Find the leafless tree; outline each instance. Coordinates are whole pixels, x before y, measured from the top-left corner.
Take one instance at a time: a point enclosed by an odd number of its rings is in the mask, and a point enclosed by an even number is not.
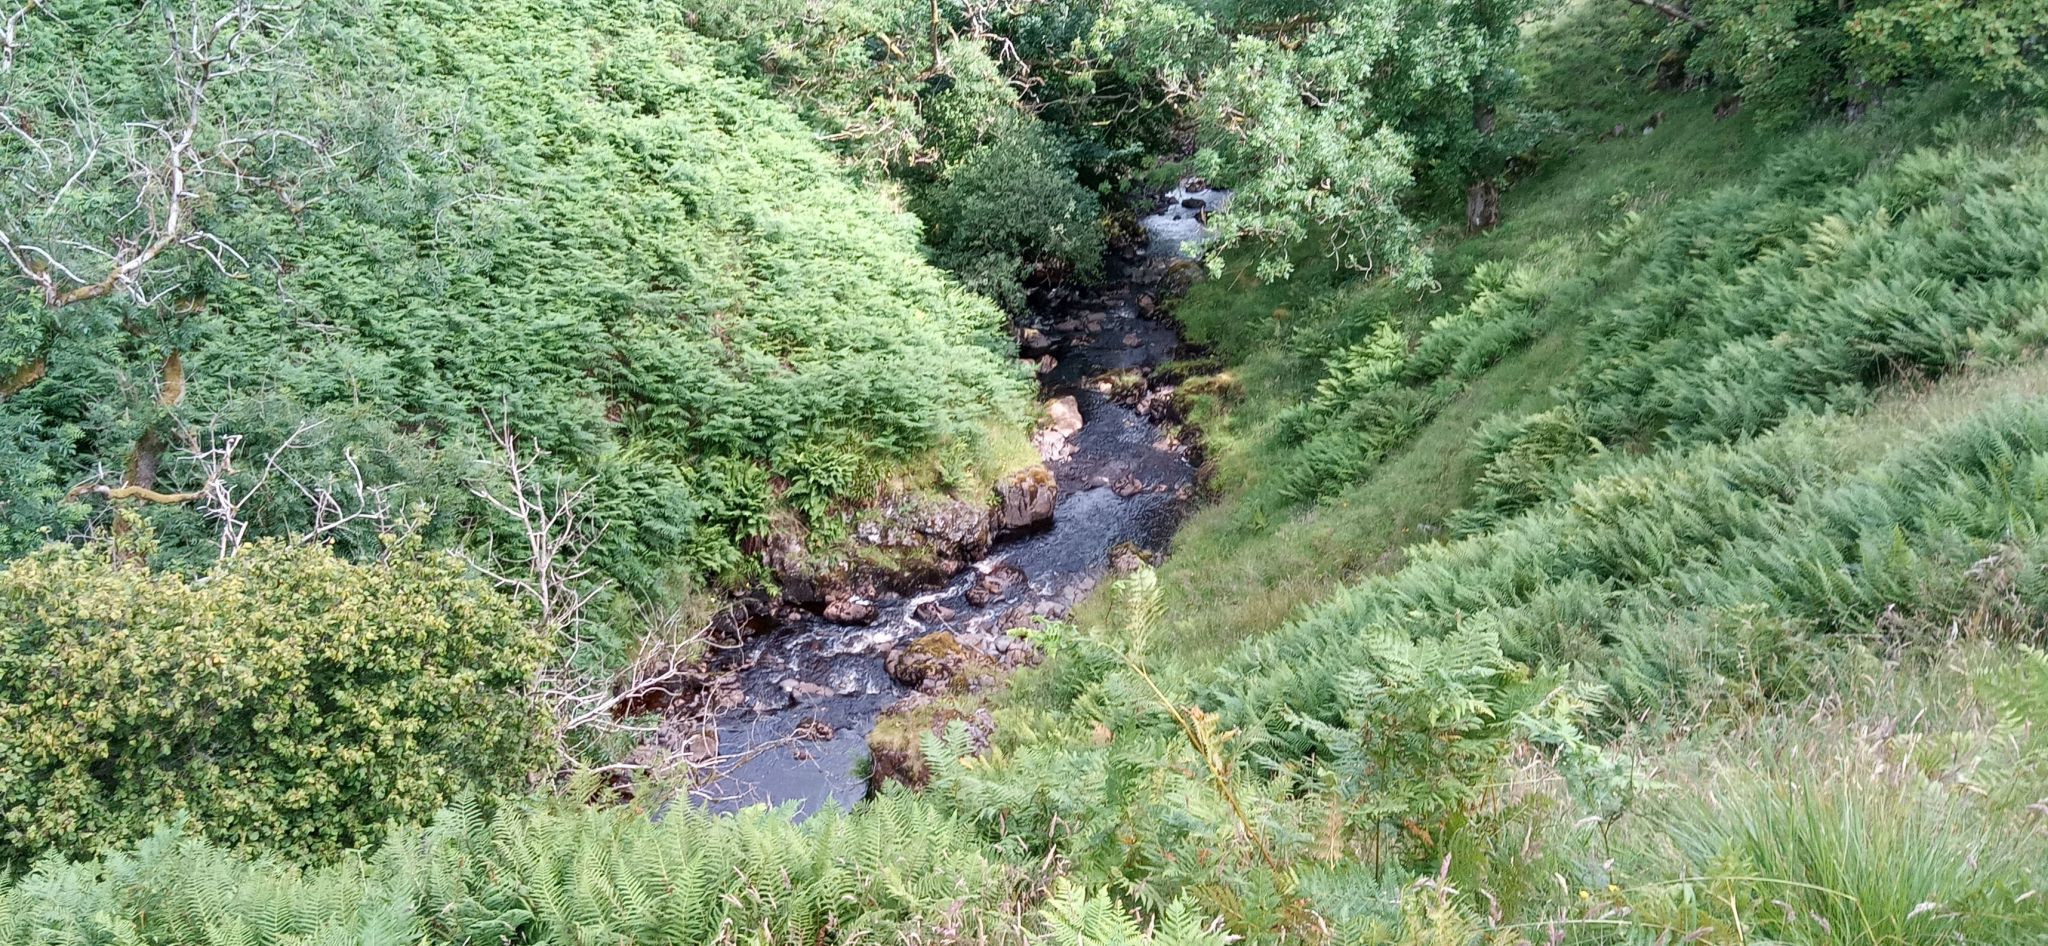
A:
[[[597,645],[588,632],[585,611],[602,588],[586,558],[603,534],[584,514],[593,481],[549,483],[536,466],[545,455],[525,444],[511,426],[486,416],[484,424],[497,449],[494,471],[502,486],[474,485],[472,494],[513,524],[520,546],[507,556],[491,550],[469,559],[474,567],[499,585],[533,604],[541,631],[557,641],[559,656],[536,683],[538,694],[553,716],[559,762],[573,767],[578,759],[572,743],[579,734],[631,732],[642,735],[655,731],[652,725],[631,723],[632,710],[687,672],[689,639],[667,647],[643,646],[635,661],[618,676],[625,684],[584,669],[601,664],[590,653]]]
[[[182,292],[174,257],[190,255],[231,278],[245,276],[249,261],[199,219],[198,207],[219,191],[254,187],[274,191],[290,208],[302,207],[295,188],[323,164],[320,145],[306,135],[228,112],[216,102],[222,82],[244,74],[277,72],[286,66],[296,30],[295,7],[250,1],[174,0],[157,6],[165,48],[163,101],[146,114],[127,114],[103,102],[87,76],[58,77],[30,97],[19,73],[33,19],[47,0],[27,0],[0,23],[0,119],[0,133],[15,143],[0,152],[12,158],[0,173],[0,254],[36,299],[51,311],[106,297],[123,296],[141,310],[161,309]],[[47,373],[44,354],[0,378],[0,397],[16,393]],[[103,208],[110,200],[122,209],[109,218]]]
[[[545,454],[522,440],[508,424],[486,416],[484,424],[496,448],[491,477],[498,485],[474,485],[471,493],[511,524],[518,536],[513,550],[501,554],[486,537],[484,554],[467,556],[473,567],[500,586],[533,604],[541,631],[553,636],[558,654],[534,685],[536,694],[552,715],[557,762],[565,769],[582,769],[586,761],[580,749],[592,738],[626,737],[639,747],[621,760],[594,769],[598,774],[666,779],[681,774],[698,787],[711,783],[747,759],[789,741],[763,741],[739,756],[720,753],[712,720],[697,705],[680,706],[672,701],[704,684],[704,659],[711,645],[709,624],[692,623],[682,610],[642,606],[636,618],[641,634],[633,657],[615,673],[591,669],[606,665],[585,612],[604,586],[588,557],[604,532],[586,513],[594,480],[552,481],[538,468]]]
[[[590,580],[595,570],[585,563],[586,556],[601,538],[602,530],[582,514],[594,481],[548,485],[535,467],[542,454],[528,451],[512,427],[486,416],[484,426],[498,449],[497,470],[505,480],[502,489],[478,485],[471,493],[515,524],[525,548],[514,558],[519,567],[500,570],[483,559],[472,560],[476,567],[488,577],[535,605],[541,626],[550,633],[575,636],[583,621],[583,612],[597,594],[598,584]]]
[[[0,25],[0,75],[12,71],[17,53],[22,44],[21,31],[30,16],[36,12],[41,5],[41,0],[27,0],[14,9]]]
[[[296,538],[302,542],[328,541],[343,528],[368,525],[381,535],[399,530],[404,521],[394,499],[403,483],[371,483],[351,446],[341,450],[346,475],[315,480],[294,472],[287,461],[290,455],[321,445],[312,437],[324,422],[309,419],[302,422],[259,461],[254,477],[237,484],[236,454],[246,438],[239,434],[223,434],[210,424],[203,438],[194,436],[182,458],[203,473],[203,484],[194,492],[176,495],[194,503],[219,526],[218,553],[222,558],[232,555],[244,541],[250,526],[243,509],[252,500],[282,481],[297,492],[306,506],[310,523]]]

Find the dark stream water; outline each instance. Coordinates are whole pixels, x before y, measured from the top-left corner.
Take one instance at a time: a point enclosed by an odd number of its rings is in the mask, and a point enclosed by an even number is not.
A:
[[[1140,299],[1155,290],[1164,268],[1206,235],[1201,210],[1182,205],[1190,198],[1213,210],[1227,194],[1182,187],[1161,198],[1158,211],[1142,219],[1150,241],[1142,253],[1113,255],[1103,286],[1038,305],[1025,321],[1048,337],[1057,366],[1041,375],[1044,398],[1075,397],[1085,425],[1067,440],[1073,452],[1049,463],[1060,492],[1050,528],[997,541],[988,556],[940,587],[877,601],[881,616],[869,626],[852,627],[808,617],[747,639],[729,656],[745,701],[718,720],[720,750],[730,756],[758,751],[707,793],[713,808],[794,804],[807,814],[829,803],[848,806],[866,796],[867,786],[856,770],[867,753],[866,738],[882,710],[911,693],[884,670],[884,657],[897,645],[940,630],[998,652],[1014,646],[1002,626],[1022,608],[1058,618],[1105,575],[1111,550],[1126,542],[1156,554],[1164,551],[1184,512],[1195,469],[1156,423],[1091,383],[1108,372],[1154,367],[1173,357],[1181,342],[1172,324],[1148,316]],[[965,595],[982,573],[1000,566],[1020,568],[1027,580],[1002,598],[976,608]]]

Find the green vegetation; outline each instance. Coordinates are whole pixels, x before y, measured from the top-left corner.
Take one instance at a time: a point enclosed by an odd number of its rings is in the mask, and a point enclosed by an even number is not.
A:
[[[940,936],[969,916],[994,914],[1025,882],[1017,865],[984,851],[972,831],[921,806],[900,801],[869,806],[855,819],[828,814],[799,827],[768,811],[718,818],[687,809],[670,810],[657,822],[633,808],[503,808],[488,814],[471,802],[437,815],[428,829],[400,832],[375,855],[304,870],[272,860],[245,860],[167,828],[127,853],[88,867],[47,860],[0,895],[0,934],[8,943],[77,942],[197,943],[220,939],[262,945],[326,942],[388,944],[506,942],[573,944],[594,942],[731,943],[895,942],[899,936]]]
[[[402,539],[378,561],[351,565],[319,547],[257,542],[194,579],[110,559],[105,547],[49,548],[0,569],[0,755],[8,775],[0,785],[0,860],[17,867],[48,851],[79,855],[110,839],[141,837],[169,813],[186,812],[194,833],[301,853],[329,854],[379,838],[388,822],[418,820],[462,793],[519,791],[536,761],[542,720],[524,694],[545,648],[518,609],[451,557]]]
[[[5,36],[5,233],[15,266],[0,347],[15,369],[0,403],[0,642],[2,937],[9,942],[801,943],[1920,944],[2048,940],[2048,360],[2048,117],[2040,96],[2048,12],[2040,3],[1428,2],[712,2],[443,7],[394,1],[350,12],[229,8],[221,43],[125,27],[134,11],[91,2],[31,5]],[[829,557],[879,498],[975,500],[1020,447],[1027,385],[997,330],[1034,285],[1092,278],[1126,182],[1191,172],[1236,189],[1205,282],[1170,307],[1205,353],[1165,373],[1205,436],[1211,497],[1157,571],[1143,567],[1036,640],[1047,659],[996,694],[960,693],[891,722],[890,745],[931,780],[797,825],[784,811],[715,816],[671,803],[670,785],[619,778],[636,746],[565,732],[559,694],[626,717],[634,667],[685,653],[692,584],[764,577],[770,538]]]
[[[292,479],[353,490],[344,454],[392,507],[431,506],[437,542],[455,540],[481,513],[468,491],[488,450],[480,418],[491,417],[550,455],[550,472],[593,480],[605,574],[643,596],[682,576],[746,574],[742,543],[765,530],[779,480],[825,490],[811,505],[864,497],[876,480],[951,441],[983,437],[986,417],[1020,418],[1027,387],[1002,354],[998,313],[923,263],[913,221],[849,181],[793,114],[719,68],[720,46],[689,32],[680,6],[636,3],[464,8],[392,2],[372,7],[253,13],[205,50],[175,52],[164,29],[207,11],[151,4],[148,29],[129,28],[133,8],[99,2],[38,5],[26,18],[10,70],[11,108],[38,139],[10,141],[6,229],[28,273],[47,268],[61,293],[107,269],[96,254],[169,236],[172,245],[106,294],[54,307],[30,291],[9,296],[1,361],[29,372],[7,388],[7,461],[35,501],[5,509],[9,548],[64,535],[82,515],[53,498],[94,475],[167,494],[252,491],[272,453]],[[207,503],[150,507],[170,556],[204,556],[227,511]],[[301,533],[313,512],[288,489],[238,509],[253,535]],[[161,88],[148,65],[222,58],[218,78]],[[122,122],[193,130],[189,154],[143,136],[98,142]],[[184,216],[132,166],[189,175]],[[328,536],[349,550],[375,549],[373,526],[365,521]],[[208,464],[234,438],[231,472]],[[843,467],[857,474],[823,482],[815,471]]]

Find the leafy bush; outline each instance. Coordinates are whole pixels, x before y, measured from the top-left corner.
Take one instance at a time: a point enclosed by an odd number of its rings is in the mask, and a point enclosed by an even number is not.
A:
[[[1069,130],[1042,121],[1027,94],[1036,80],[1007,34],[1031,33],[1062,12],[1085,17],[1088,4],[1057,12],[1033,3],[1008,11],[947,6],[927,9],[883,0],[835,0],[823,4],[794,0],[729,0],[707,6],[694,27],[733,44],[736,67],[760,74],[861,169],[902,183],[925,229],[933,261],[1010,311],[1022,311],[1027,282],[1097,275],[1103,247],[1097,194],[1081,183],[1067,140]],[[1034,45],[1033,56],[1052,59],[1064,51]],[[1071,26],[1057,30],[1070,44],[1076,40]]]
[[[1024,308],[1023,277],[1037,274],[1098,276],[1105,241],[1098,220],[1102,212],[1095,194],[1079,185],[1059,143],[1041,125],[1007,114],[985,134],[985,141],[954,156],[937,179],[917,189],[914,207],[927,224],[935,263],[959,275],[963,283],[1017,312]]]
[[[195,579],[116,562],[106,546],[50,547],[0,569],[0,750],[6,775],[0,782],[0,860],[17,865],[46,850],[74,853],[141,835],[176,812],[190,813],[192,830],[222,841],[329,855],[378,836],[387,822],[416,820],[464,792],[518,789],[536,764],[541,717],[524,696],[545,649],[512,604],[466,573],[461,562],[408,540],[395,543],[380,561],[352,565],[319,547],[256,542]]]

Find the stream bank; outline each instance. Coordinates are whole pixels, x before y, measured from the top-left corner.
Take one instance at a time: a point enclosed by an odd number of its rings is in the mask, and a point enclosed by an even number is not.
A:
[[[1021,483],[1005,483],[995,527],[1006,527],[982,558],[922,590],[877,592],[850,610],[798,616],[745,637],[719,656],[717,665],[733,698],[715,720],[719,755],[743,760],[699,794],[713,808],[792,804],[807,814],[827,804],[852,805],[870,790],[860,765],[868,756],[868,734],[891,707],[915,705],[923,691],[984,685],[1010,668],[1036,661],[1036,653],[1010,630],[1063,617],[1112,570],[1112,558],[1163,554],[1191,499],[1197,466],[1190,445],[1176,438],[1171,388],[1150,384],[1152,371],[1181,353],[1182,340],[1159,306],[1199,272],[1188,251],[1208,234],[1202,220],[1228,196],[1189,181],[1160,199],[1141,221],[1147,240],[1111,254],[1102,285],[1086,290],[1055,289],[1040,296],[1019,326],[1024,355],[1037,359],[1048,416],[1035,437],[1045,468]]]

